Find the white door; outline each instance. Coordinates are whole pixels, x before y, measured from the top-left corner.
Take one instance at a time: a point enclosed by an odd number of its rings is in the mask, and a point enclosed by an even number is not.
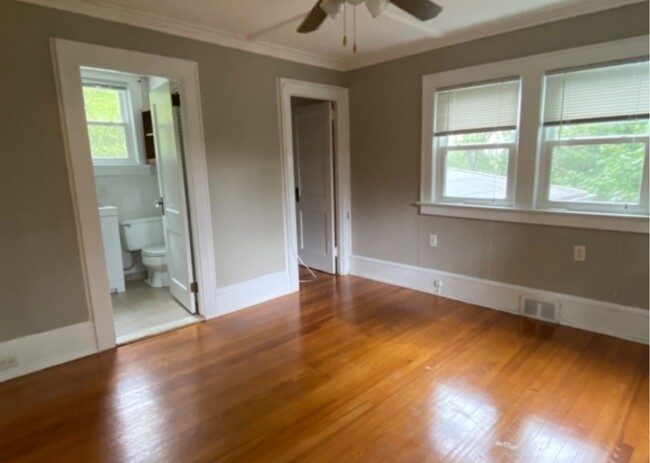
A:
[[[292,109],[294,149],[294,166],[296,193],[296,207],[298,254],[304,263],[310,267],[328,273],[336,273],[335,227],[334,220],[333,149],[332,112],[330,102],[315,104]]]
[[[171,98],[171,87],[168,80],[151,78],[150,100],[156,155],[156,162],[160,189],[162,197],[163,223],[169,273],[170,277],[170,291],[173,297],[192,313],[196,313],[196,295],[192,292],[193,272],[186,198],[185,193],[185,183],[180,145],[177,137],[178,129]]]

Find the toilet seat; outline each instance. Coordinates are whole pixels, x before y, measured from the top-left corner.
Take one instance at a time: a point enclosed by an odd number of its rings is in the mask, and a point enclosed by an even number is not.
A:
[[[166,254],[166,249],[164,245],[152,245],[154,246],[149,246],[143,247],[141,252],[143,256],[154,257],[164,257]]]

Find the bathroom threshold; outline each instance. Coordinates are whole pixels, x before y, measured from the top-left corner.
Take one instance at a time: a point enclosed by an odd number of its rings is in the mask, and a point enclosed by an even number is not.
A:
[[[170,295],[168,287],[160,288],[153,288],[146,284],[144,280],[126,281],[126,292],[111,294],[115,322],[116,344],[121,345],[189,325],[203,321],[203,317],[189,313]]]

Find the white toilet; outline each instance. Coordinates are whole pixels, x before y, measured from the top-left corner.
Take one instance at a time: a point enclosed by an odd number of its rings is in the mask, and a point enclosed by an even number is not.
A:
[[[148,277],[145,281],[149,286],[158,288],[169,286],[169,277],[164,240],[162,221],[162,217],[152,217],[132,220],[126,220],[121,223],[127,250],[132,251],[141,251],[142,261],[147,270]]]

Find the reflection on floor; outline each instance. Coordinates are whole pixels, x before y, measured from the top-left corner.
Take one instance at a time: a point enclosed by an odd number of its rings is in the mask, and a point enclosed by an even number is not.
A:
[[[117,339],[117,343],[121,344],[190,324],[199,322],[202,318],[191,314],[182,307],[171,295],[168,288],[153,288],[149,286],[142,280],[136,280],[126,282],[126,292],[112,294],[112,301]]]

